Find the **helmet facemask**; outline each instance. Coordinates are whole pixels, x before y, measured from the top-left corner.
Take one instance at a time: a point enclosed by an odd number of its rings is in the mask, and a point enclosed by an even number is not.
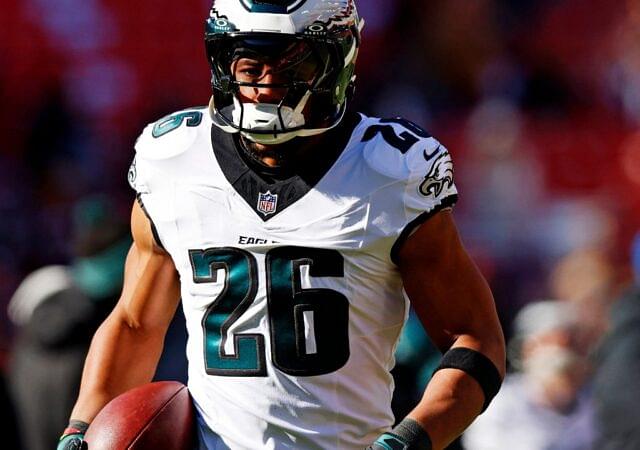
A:
[[[205,42],[208,57],[212,72],[212,85],[213,93],[210,108],[214,123],[225,131],[233,133],[239,132],[249,140],[264,144],[279,144],[296,137],[317,135],[337,125],[345,114],[348,94],[352,89],[359,36],[359,29],[353,24],[327,32],[325,24],[314,24],[306,28],[310,32],[294,33],[239,31],[228,29],[221,31],[215,28],[220,21],[220,17],[209,20]],[[264,100],[255,100],[257,93],[266,89],[279,94]],[[250,100],[245,94],[255,88]],[[238,67],[248,61],[248,66]],[[233,26],[224,19],[227,26]]]

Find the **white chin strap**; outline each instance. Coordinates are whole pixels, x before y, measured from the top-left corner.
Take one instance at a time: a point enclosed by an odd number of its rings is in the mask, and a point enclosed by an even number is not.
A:
[[[312,129],[300,129],[293,131],[285,131],[301,127],[305,124],[305,117],[302,113],[312,93],[308,90],[298,104],[295,109],[287,106],[279,106],[275,104],[261,103],[245,103],[241,105],[238,99],[234,96],[234,104],[221,109],[220,113],[227,117],[232,117],[234,125],[242,129],[241,134],[248,139],[254,142],[267,145],[272,145],[284,143],[296,137],[301,137],[317,135],[326,131],[330,128]],[[216,116],[212,97],[210,103],[210,112],[215,124],[225,131],[235,133],[237,129],[227,124],[222,123]],[[268,134],[252,133],[251,130],[260,131],[272,131]]]

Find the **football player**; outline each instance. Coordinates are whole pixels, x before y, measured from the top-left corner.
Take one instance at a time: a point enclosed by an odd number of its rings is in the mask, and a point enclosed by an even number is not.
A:
[[[165,331],[181,299],[188,327],[189,388],[197,411],[200,449],[272,449],[441,449],[457,437],[489,403],[499,389],[505,366],[504,341],[489,287],[462,246],[450,211],[457,199],[451,159],[447,149],[417,125],[399,118],[379,119],[352,112],[348,107],[353,90],[362,25],[353,0],[215,0],[206,24],[206,51],[211,68],[213,94],[208,108],[183,109],[148,126],[139,138],[129,180],[138,195],[132,213],[133,244],[125,266],[125,283],[120,301],[95,336],[86,363],[80,395],[58,449],[79,448],[86,427],[105,404],[120,393],[151,380],[162,346]],[[394,350],[409,308],[404,290],[429,334],[445,354],[416,409],[394,427],[392,408]]]

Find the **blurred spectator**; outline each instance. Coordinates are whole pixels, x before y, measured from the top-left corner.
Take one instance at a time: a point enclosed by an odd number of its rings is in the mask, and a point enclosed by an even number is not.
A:
[[[121,288],[124,259],[130,245],[126,223],[113,209],[111,203],[103,198],[96,197],[82,201],[75,208],[75,243],[76,257],[70,266],[50,266],[39,269],[25,279],[15,293],[9,306],[9,314],[18,329],[9,374],[9,387],[15,404],[18,426],[25,450],[48,450],[55,447],[61,429],[65,427],[79,387],[80,377],[88,345],[97,327],[112,308]]]
[[[515,320],[515,334],[510,343],[509,349],[511,362],[520,372],[508,374],[501,390],[488,410],[476,420],[463,436],[464,447],[468,450],[582,450],[590,448],[595,438],[592,401],[588,387],[585,383],[589,372],[589,365],[584,349],[577,348],[573,338],[575,332],[581,326],[571,303],[558,301],[543,301],[530,304],[521,310]]]
[[[610,42],[610,55],[608,59],[602,82],[607,90],[606,94],[614,104],[613,106],[621,109],[626,118],[636,125],[640,124],[640,0],[627,0],[623,2],[626,11],[620,15],[620,20],[612,35]]]
[[[79,201],[74,208],[74,251],[76,256],[70,265],[51,265],[38,269],[26,277],[15,292],[8,307],[9,316],[18,330],[9,375],[9,385],[16,409],[18,426],[25,450],[49,450],[55,447],[60,432],[67,424],[79,387],[81,374],[89,344],[96,329],[113,308],[121,291],[124,261],[131,244],[126,217],[121,217],[110,200],[100,196],[94,196]],[[156,371],[155,380],[174,380],[186,382],[186,360],[184,351],[186,332],[183,313],[179,309],[165,338],[165,347]]]
[[[615,272],[604,252],[596,249],[580,248],[566,255],[557,262],[551,275],[551,291],[560,298],[577,303],[602,302],[609,304],[614,283]]]
[[[635,239],[632,251],[632,261],[635,278],[634,286],[612,307],[610,330],[599,352],[598,365],[594,384],[595,404],[601,436],[597,448],[601,450],[635,450],[640,448],[640,416],[636,413],[640,400],[640,330],[640,233]]]
[[[572,304],[581,326],[575,330],[574,337],[579,344],[581,348],[592,351],[596,348],[609,326],[609,315],[612,303],[618,295],[618,274],[606,251],[594,248],[579,248],[561,258],[556,264],[550,276],[551,292],[555,298],[560,298]]]

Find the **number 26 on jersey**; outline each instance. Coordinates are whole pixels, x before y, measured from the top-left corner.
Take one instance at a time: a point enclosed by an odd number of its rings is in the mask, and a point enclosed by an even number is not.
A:
[[[275,367],[287,374],[295,376],[314,376],[336,371],[346,363],[349,357],[348,321],[349,311],[349,301],[342,293],[329,289],[304,289],[301,283],[301,267],[308,266],[310,277],[344,277],[344,260],[341,254],[334,250],[285,246],[270,250],[266,255],[266,286],[272,362]],[[208,374],[222,376],[267,376],[265,338],[262,334],[241,333],[229,335],[229,328],[238,321],[254,302],[258,289],[258,265],[254,255],[242,249],[229,247],[200,250],[191,250],[189,254],[195,283],[217,282],[218,271],[223,268],[225,279],[222,291],[209,306],[203,318],[205,367]],[[233,354],[227,353],[225,347],[228,339],[233,339]]]

